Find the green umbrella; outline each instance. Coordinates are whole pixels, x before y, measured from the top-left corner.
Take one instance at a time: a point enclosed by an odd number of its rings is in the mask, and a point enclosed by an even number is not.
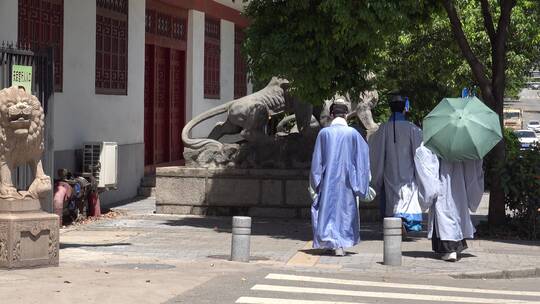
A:
[[[448,161],[458,161],[478,159],[482,159],[502,138],[502,134],[498,115],[489,108],[481,101],[475,97],[470,98],[445,98],[424,118],[423,125],[424,130],[423,135],[424,145],[428,147],[440,157]]]

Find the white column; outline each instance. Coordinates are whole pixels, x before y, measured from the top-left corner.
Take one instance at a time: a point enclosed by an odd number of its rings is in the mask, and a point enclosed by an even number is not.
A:
[[[16,42],[18,38],[18,0],[0,0],[0,47],[3,41],[10,42]]]
[[[186,77],[186,121],[190,121],[195,116],[200,113],[197,110],[197,103],[203,102],[204,94],[204,38],[205,14],[202,12],[194,10],[190,10],[188,16],[187,56]]]
[[[235,37],[235,28],[234,23],[221,19],[221,29],[220,36],[221,34],[220,45],[221,49],[220,60],[220,76],[221,102],[227,102],[234,99],[234,70],[235,66],[234,62],[235,56],[234,57]]]

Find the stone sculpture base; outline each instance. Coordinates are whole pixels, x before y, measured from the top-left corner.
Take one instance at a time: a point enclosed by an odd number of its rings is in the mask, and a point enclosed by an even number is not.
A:
[[[156,213],[165,214],[184,214],[226,216],[244,215],[256,217],[310,218],[310,209],[312,201],[308,192],[308,171],[297,169],[244,169],[226,168],[216,169],[175,166],[175,167],[156,168]],[[360,203],[360,214],[362,222],[372,222],[379,221],[379,211],[376,203]]]
[[[46,266],[58,266],[59,260],[59,223],[57,215],[44,212],[41,209],[39,200],[32,199],[12,200],[6,200],[0,199],[0,268],[22,268]]]

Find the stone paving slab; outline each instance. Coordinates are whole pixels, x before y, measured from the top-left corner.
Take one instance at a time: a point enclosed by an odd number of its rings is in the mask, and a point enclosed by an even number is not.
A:
[[[438,255],[431,251],[431,242],[424,238],[416,238],[412,241],[402,243],[403,259],[403,267],[389,267],[382,265],[382,248],[383,244],[381,240],[368,240],[348,250],[350,254],[345,257],[322,256],[319,262],[323,264],[336,264],[341,265],[343,269],[360,269],[373,272],[402,271],[421,273],[429,273],[452,274],[470,272],[501,270],[506,270],[520,268],[533,269],[540,266],[540,243],[522,242],[509,242],[482,240],[468,240],[469,249],[464,252],[460,261],[453,263],[441,261]]]
[[[475,273],[482,272],[504,271],[519,269],[526,271],[540,267],[540,242],[477,240],[468,241],[469,247],[459,262],[453,263],[441,261],[438,256],[431,252],[431,242],[425,238],[425,232],[412,235],[410,239],[402,244],[403,256],[403,267],[388,267],[382,264],[382,251],[383,247],[381,225],[362,223],[361,231],[362,243],[348,250],[349,254],[345,257],[325,256],[308,249],[312,231],[310,222],[305,220],[273,219],[254,219],[253,221],[253,233],[251,241],[252,255],[256,263],[274,264],[283,267],[303,267],[347,271],[360,271],[372,273],[391,273],[396,274],[415,273],[429,275],[449,274],[456,275],[471,272]],[[212,217],[153,215],[151,206],[155,201],[150,198],[121,207],[123,216],[113,219],[106,219],[73,229],[69,229],[61,234],[62,251],[76,249],[115,256],[126,255],[130,257],[172,260],[182,262],[226,260],[230,254],[231,230],[231,217]]]
[[[103,219],[80,227],[67,229],[62,233],[61,242],[66,243],[63,248],[76,246],[85,250],[114,254],[127,254],[134,256],[170,259],[185,261],[216,259],[225,260],[230,254],[231,232],[231,218],[221,217],[210,217],[155,215],[149,212],[145,214],[140,210],[150,210],[139,201],[137,204],[140,208],[127,207],[121,208],[126,214],[114,219]],[[284,263],[303,247],[309,238],[311,228],[309,222],[283,219],[254,219],[251,242],[252,254],[258,261],[270,261]],[[90,246],[91,241],[99,245],[108,234],[109,246]],[[153,203],[153,199],[145,199],[146,203]],[[80,243],[75,244],[78,238]],[[122,238],[118,236],[127,236]]]

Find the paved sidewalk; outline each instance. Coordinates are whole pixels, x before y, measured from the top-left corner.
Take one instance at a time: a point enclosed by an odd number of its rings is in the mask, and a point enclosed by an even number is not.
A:
[[[513,270],[520,269],[522,274],[540,274],[540,243],[480,240],[471,241],[463,259],[455,264],[439,260],[430,250],[430,242],[420,235],[403,244],[403,267],[388,267],[381,264],[383,243],[380,224],[362,224],[361,236],[364,242],[349,250],[350,255],[343,257],[313,255],[309,247],[311,236],[311,226],[308,220],[254,219],[251,243],[253,262],[248,264],[229,262],[231,236],[231,219],[224,217],[205,217],[158,215],[153,214],[154,199],[144,199],[115,208],[121,215],[116,218],[105,218],[85,225],[69,227],[60,231],[60,267],[6,271],[0,269],[0,293],[7,303],[43,303],[41,295],[48,296],[48,302],[63,303],[159,303],[181,294],[219,276],[230,274],[254,272],[262,268],[293,272],[328,272],[364,276],[409,277],[412,272],[427,280],[431,276],[477,272],[485,274],[498,270]]]
[[[289,267],[314,267],[322,269],[382,273],[390,273],[457,274],[475,272],[491,272],[499,270],[531,269],[540,268],[540,242],[481,240],[468,241],[469,247],[460,262],[454,263],[443,262],[431,250],[431,242],[425,238],[425,232],[416,234],[403,244],[403,267],[389,267],[382,265],[382,226],[378,223],[362,223],[361,236],[363,240],[358,246],[349,249],[347,257],[319,256],[316,251],[310,250],[311,228],[309,221],[303,220],[269,219],[253,219],[252,253],[255,263]],[[112,255],[127,254],[133,257],[143,257],[161,259],[172,259],[178,261],[199,261],[226,260],[230,253],[231,223],[228,217],[208,217],[153,215],[151,207],[154,203],[152,199],[147,199],[116,208],[126,215],[116,219],[99,221],[72,231],[61,234],[61,239],[65,253],[69,253],[70,244],[75,244],[84,250],[104,253]],[[115,233],[115,239],[108,240],[115,246],[85,246],[80,243],[87,236],[109,235]]]

